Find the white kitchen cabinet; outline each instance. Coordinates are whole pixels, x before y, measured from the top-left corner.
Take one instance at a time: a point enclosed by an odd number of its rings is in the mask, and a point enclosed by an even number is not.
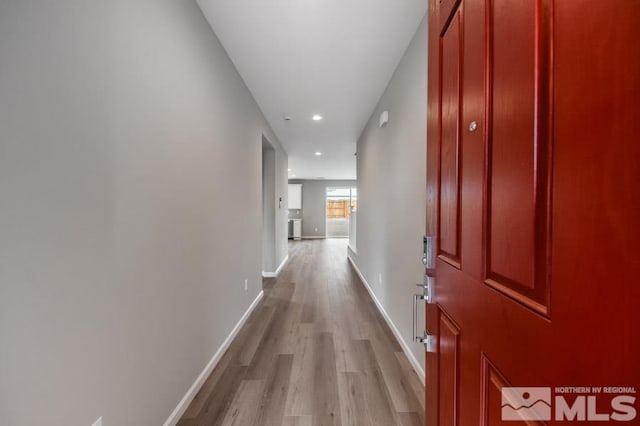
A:
[[[288,209],[302,209],[302,184],[288,184]]]

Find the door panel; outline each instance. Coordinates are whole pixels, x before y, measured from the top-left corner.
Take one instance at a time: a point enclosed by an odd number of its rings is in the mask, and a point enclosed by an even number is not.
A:
[[[442,311],[440,314],[438,350],[439,358],[439,392],[440,396],[439,417],[439,425],[446,426],[457,425],[458,399],[458,387],[457,380],[458,376],[459,354],[459,331],[457,327]]]
[[[491,103],[488,126],[490,146],[489,186],[490,195],[489,218],[488,276],[498,281],[507,280],[525,288],[534,288],[533,275],[534,233],[534,158],[535,94],[535,55],[534,35],[535,3],[530,0],[517,0],[517,7],[510,7],[514,0],[493,0],[490,4],[488,24],[489,42],[489,72]],[[513,247],[514,241],[511,236],[518,236],[517,247]]]
[[[437,241],[435,268],[424,272],[434,277],[431,303],[427,306],[425,330],[436,335],[435,352],[426,354],[426,423],[432,425],[556,424],[532,421],[502,422],[502,389],[508,387],[620,386],[640,388],[640,341],[637,337],[640,295],[640,148],[636,129],[640,116],[640,2],[628,0],[597,2],[586,0],[430,0],[427,154],[427,233]],[[598,395],[598,411],[606,411],[614,395]],[[640,414],[640,400],[634,406]]]
[[[460,268],[460,206],[459,202],[460,194],[460,146],[459,142],[460,120],[460,85],[462,48],[461,47],[461,26],[460,11],[457,11],[445,30],[441,39],[441,73],[442,77],[441,96],[441,139],[439,223],[439,255],[456,267]]]
[[[547,188],[550,184],[548,163],[551,140],[548,130],[549,109],[549,56],[548,9],[546,1],[514,0],[493,0],[488,2],[486,22],[487,46],[486,68],[487,77],[487,167],[486,234],[486,283],[541,314],[548,314],[547,258],[549,201]]]
[[[482,381],[483,391],[481,412],[482,426],[494,426],[503,425],[502,414],[503,409],[509,410],[507,404],[511,405],[514,401],[504,400],[501,392],[504,387],[511,387],[511,385],[484,354],[482,354]],[[545,426],[547,422],[531,420],[514,420],[512,417],[509,421],[509,425],[518,426]],[[507,411],[508,413],[517,415],[518,411],[512,412]]]

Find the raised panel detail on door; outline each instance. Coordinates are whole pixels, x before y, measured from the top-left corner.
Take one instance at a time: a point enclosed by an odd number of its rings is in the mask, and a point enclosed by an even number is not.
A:
[[[550,138],[549,131],[550,103],[548,73],[544,72],[549,66],[549,48],[550,42],[548,9],[545,1],[517,0],[502,0],[487,0],[487,74],[488,114],[487,151],[485,257],[486,283],[543,315],[548,315],[549,295],[547,272],[549,234],[548,217],[549,212],[548,187],[550,183],[549,170]]]
[[[449,319],[445,313],[441,311],[439,325],[439,346],[438,350],[439,358],[438,364],[439,368],[439,424],[441,426],[449,426],[458,424],[458,388],[457,384],[458,380],[459,348],[459,328]]]
[[[461,63],[462,48],[461,19],[461,11],[457,10],[448,27],[444,30],[440,42],[441,66],[441,120],[439,180],[439,211],[438,215],[439,237],[438,251],[441,258],[459,269],[461,259],[460,250],[460,138]]]
[[[458,5],[461,0],[439,0],[439,4],[438,6],[439,10],[440,22],[440,28],[444,27],[447,22],[452,15],[453,11],[457,9]]]
[[[482,389],[481,426],[497,426],[504,425],[503,414],[503,409],[510,409],[507,405],[508,401],[503,400],[502,392],[503,388],[512,386],[503,375],[491,362],[484,353],[482,356],[482,368],[481,372],[482,376]],[[519,421],[510,419],[507,424],[515,426],[519,425],[538,426],[546,425],[546,422],[534,420],[523,420]],[[522,409],[505,413],[517,415],[527,411]],[[543,401],[537,401],[538,404],[543,404]]]

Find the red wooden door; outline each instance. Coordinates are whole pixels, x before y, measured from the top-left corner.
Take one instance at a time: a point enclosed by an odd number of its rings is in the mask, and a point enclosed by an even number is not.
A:
[[[428,306],[425,329],[436,337],[433,351],[427,354],[426,371],[427,425],[557,424],[566,421],[620,420],[640,425],[640,369],[640,0],[431,0],[429,7],[429,96],[427,156],[427,234],[436,237],[435,268],[426,272],[434,277],[433,298]]]

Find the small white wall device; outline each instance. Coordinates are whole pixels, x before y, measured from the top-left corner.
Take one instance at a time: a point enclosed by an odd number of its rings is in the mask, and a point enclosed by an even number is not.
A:
[[[389,120],[389,116],[388,111],[383,111],[380,116],[379,121],[379,127],[381,128],[386,126]]]

